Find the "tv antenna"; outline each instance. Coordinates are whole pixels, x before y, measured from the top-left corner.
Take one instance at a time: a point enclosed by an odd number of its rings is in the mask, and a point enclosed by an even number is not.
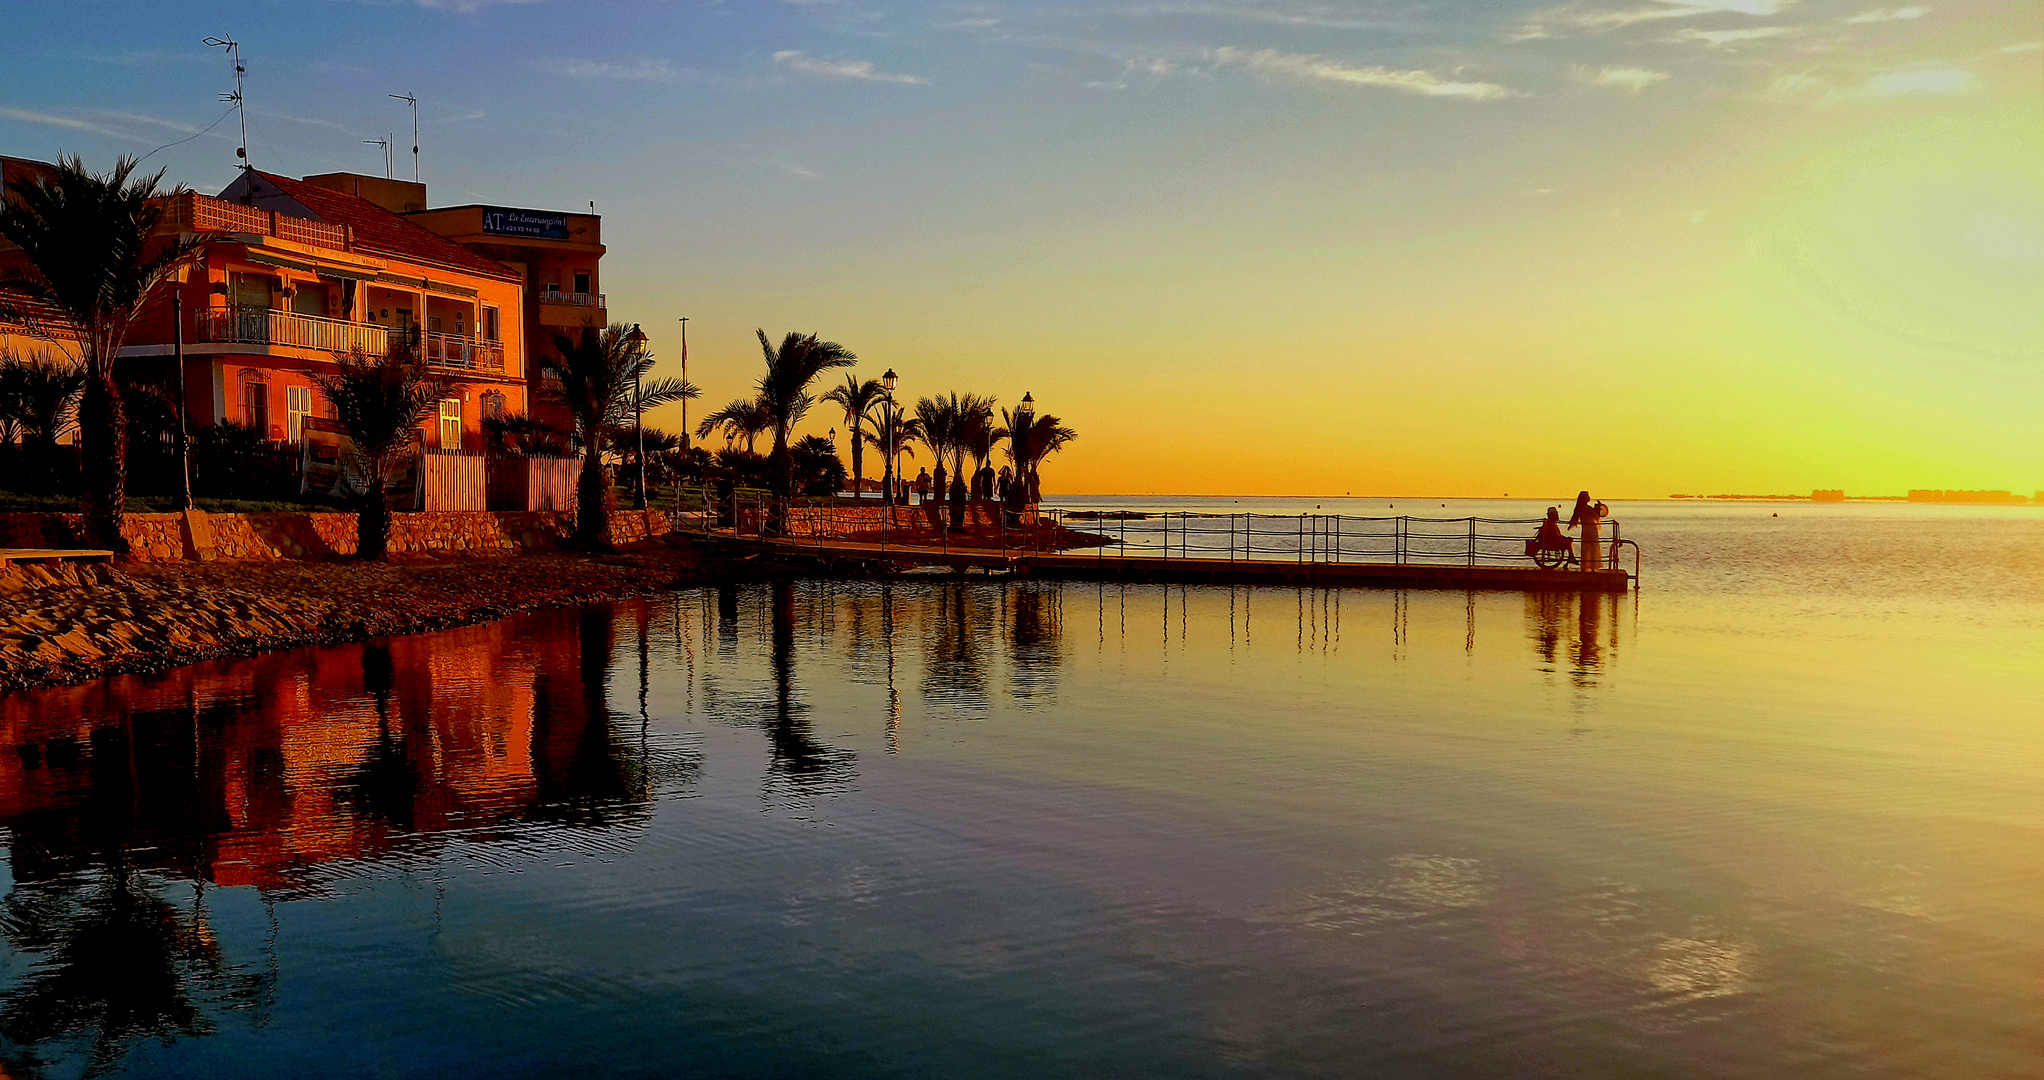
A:
[[[381,148],[386,167],[386,178],[392,178],[392,161],[390,148],[392,144],[387,134],[385,138],[377,139],[366,139],[361,141],[366,144],[376,145]]]
[[[414,133],[412,151],[414,159],[414,183],[419,182],[419,138],[417,106],[418,102],[414,94],[408,93],[403,95],[389,94],[390,98],[406,102],[411,108]]]
[[[235,74],[235,88],[233,92],[220,95],[219,100],[230,104],[239,115],[241,143],[237,149],[237,156],[241,164],[246,167],[248,163],[245,103],[243,92],[243,83],[245,68],[239,53],[239,44],[230,37],[208,37],[202,41],[206,46],[224,48],[234,62]]]

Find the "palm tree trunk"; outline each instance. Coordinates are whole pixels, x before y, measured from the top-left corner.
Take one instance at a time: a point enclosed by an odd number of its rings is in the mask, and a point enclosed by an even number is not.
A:
[[[604,476],[599,449],[604,432],[598,427],[584,443],[584,463],[577,481],[577,518],[575,536],[577,543],[586,549],[608,548],[608,516],[606,510],[607,483]]]
[[[858,421],[852,423],[851,444],[853,484],[852,488],[855,498],[863,498],[862,482],[863,472],[863,435],[859,428]]]
[[[87,381],[79,407],[79,434],[83,480],[81,508],[99,543],[121,555],[129,548],[121,531],[125,510],[126,417],[110,371]]]
[[[370,460],[371,471],[364,503],[358,514],[358,532],[357,556],[362,559],[380,561],[386,559],[389,533],[392,520],[385,487],[386,462],[379,456]]]

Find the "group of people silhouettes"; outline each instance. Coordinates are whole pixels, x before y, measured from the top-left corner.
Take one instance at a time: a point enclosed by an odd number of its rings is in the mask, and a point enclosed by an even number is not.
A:
[[[1529,555],[1534,550],[1567,552],[1572,550],[1572,540],[1564,531],[1564,526],[1560,519],[1558,507],[1550,507],[1535,538],[1529,546]],[[1599,520],[1608,515],[1608,508],[1601,502],[1593,503],[1587,491],[1581,491],[1565,528],[1572,529]]]

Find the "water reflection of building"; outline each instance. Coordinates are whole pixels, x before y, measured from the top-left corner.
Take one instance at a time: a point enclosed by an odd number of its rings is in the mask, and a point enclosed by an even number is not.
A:
[[[224,885],[291,886],[304,869],[339,859],[372,858],[445,831],[555,815],[563,806],[588,806],[592,824],[629,816],[647,798],[635,749],[613,731],[604,697],[613,636],[608,609],[593,608],[426,636],[196,665],[156,677],[128,677],[0,700],[0,732],[14,752],[0,757],[0,823],[10,829],[15,880],[29,880],[121,854],[138,865]]]
[[[43,1045],[87,1043],[90,1071],[109,1071],[134,1040],[204,1034],[223,1011],[259,1008],[275,975],[224,958],[207,919],[205,885],[255,885],[274,897],[316,885],[323,867],[437,845],[451,832],[499,839],[516,822],[600,829],[648,815],[652,770],[645,743],[626,737],[605,699],[615,635],[611,608],[594,607],[432,635],[203,664],[154,677],[130,677],[0,699],[0,731],[13,751],[0,755],[0,825],[8,829],[13,880],[0,933],[36,961],[0,998],[0,1075],[39,1071]],[[190,881],[189,899],[181,898],[177,878]]]

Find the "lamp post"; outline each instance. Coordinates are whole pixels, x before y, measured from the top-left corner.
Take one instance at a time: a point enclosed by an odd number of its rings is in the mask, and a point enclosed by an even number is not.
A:
[[[644,451],[642,373],[635,362],[634,395],[636,447],[636,480],[635,509],[643,511],[647,508],[646,475]],[[635,323],[626,340],[630,346],[635,360],[642,354],[647,339],[639,325]]]
[[[680,359],[682,380],[686,384],[688,377],[688,355],[686,329],[690,317],[680,317],[681,331],[681,354]],[[681,447],[686,453],[690,448],[690,435],[688,426],[686,396],[681,401],[682,416]]]
[[[191,510],[194,505],[191,478],[187,391],[182,334],[182,288],[188,277],[189,263],[180,263],[173,272],[171,293],[173,312],[173,354],[177,377],[177,405],[179,458],[181,478],[179,510]]]
[[[888,480],[887,489],[883,494],[885,503],[890,506],[895,504],[895,492],[899,486],[898,451],[899,434],[898,429],[898,411],[893,394],[899,378],[891,367],[883,374],[882,383],[887,407],[888,423],[887,470]]]

